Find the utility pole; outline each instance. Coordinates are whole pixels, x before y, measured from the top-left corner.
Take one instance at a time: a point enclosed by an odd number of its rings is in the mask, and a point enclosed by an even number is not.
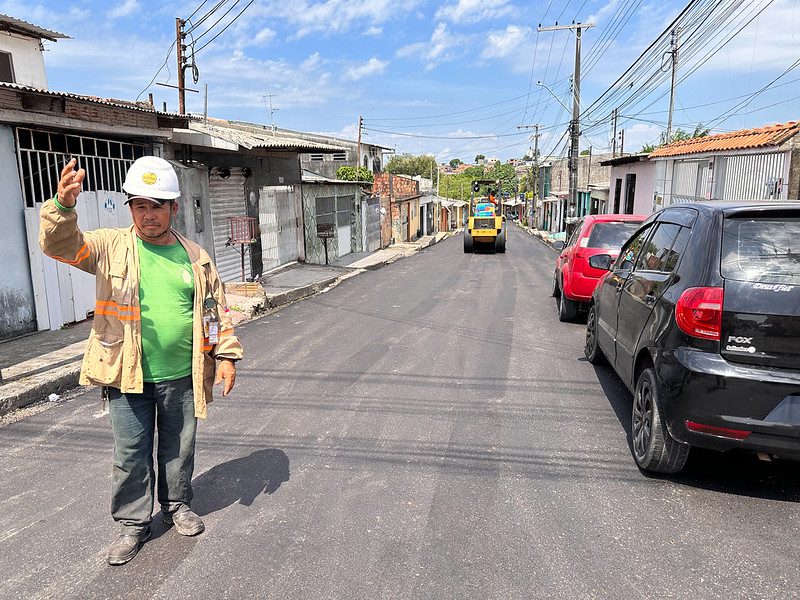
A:
[[[665,143],[668,144],[671,142],[671,135],[674,103],[678,54],[678,28],[672,30],[671,39],[671,49],[668,54],[671,54],[671,83],[669,109]]]
[[[357,153],[356,176],[358,178],[358,170],[361,166],[361,145],[362,135],[363,119],[360,114],[358,121]]]
[[[583,24],[579,23],[573,23],[569,25],[557,25],[553,27],[539,27],[538,32],[561,30],[566,29],[575,30],[576,36],[575,62],[573,80],[573,101],[572,118],[570,126],[571,141],[569,155],[569,202],[571,206],[577,207],[578,189],[578,163],[580,130],[579,126],[580,104],[580,75],[581,53],[581,39],[583,29],[594,27],[594,23]]]
[[[620,132],[620,156],[624,156],[624,130],[623,128]]]
[[[612,112],[613,124],[612,152],[612,158],[616,158],[617,136],[617,129],[618,109],[614,108]]]
[[[532,203],[528,211],[528,226],[531,227],[535,210],[538,193],[538,140],[540,136],[539,131],[539,124],[534,124],[532,125],[521,125],[516,128],[521,129],[534,129],[533,140],[534,138],[534,167],[532,175],[531,180],[531,184],[533,188],[532,193]]]
[[[181,19],[176,17],[176,43],[178,88],[179,100],[179,114],[185,114],[185,61],[184,51],[187,49],[184,43],[186,34],[182,31],[186,23]]]

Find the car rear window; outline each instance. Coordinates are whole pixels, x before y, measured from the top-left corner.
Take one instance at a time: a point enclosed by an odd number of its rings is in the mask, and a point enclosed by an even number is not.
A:
[[[618,250],[641,225],[641,222],[619,221],[614,222],[601,222],[595,223],[590,234],[587,246],[590,248],[609,249],[613,249]]]
[[[722,253],[721,270],[723,277],[742,281],[772,283],[786,283],[800,286],[800,216],[772,218],[738,218],[726,219],[723,226]]]

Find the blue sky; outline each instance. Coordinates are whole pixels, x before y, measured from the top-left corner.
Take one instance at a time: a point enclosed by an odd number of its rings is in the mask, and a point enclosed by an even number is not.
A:
[[[355,138],[358,115],[365,119],[365,140],[397,148],[397,152],[432,153],[442,162],[457,157],[470,163],[478,153],[503,159],[522,156],[532,143],[518,125],[538,123],[543,127],[539,143],[542,153],[562,154],[569,115],[557,99],[570,106],[575,35],[569,31],[537,32],[537,26],[576,21],[597,24],[583,33],[581,108],[591,107],[686,6],[671,0],[538,0],[532,3],[509,0],[293,0],[255,0],[227,30],[201,50],[251,0],[230,0],[193,31],[200,82],[191,85],[201,90],[209,84],[209,115]],[[800,10],[797,0],[738,0],[726,21],[714,12],[682,24],[679,70],[674,126],[692,130],[697,123],[712,123],[715,133],[800,119]],[[67,34],[73,38],[45,44],[48,81],[52,90],[128,99],[152,92],[159,108],[164,100],[172,111],[178,107],[176,90],[148,84],[165,61],[175,34],[175,17],[188,18],[202,1],[94,0],[40,1],[0,0],[0,12]],[[620,111],[619,128],[625,130],[625,151],[634,151],[657,140],[666,123],[668,79],[660,84],[651,75],[631,77],[629,89],[648,88]],[[610,112],[621,96],[602,102],[582,119],[581,148],[601,152],[611,148]],[[155,81],[177,83],[174,50]],[[187,94],[188,111],[202,113],[203,94]],[[220,0],[208,0],[191,20],[195,23]],[[758,96],[752,95],[794,64],[793,68]],[[718,51],[725,34],[742,30]],[[203,36],[203,32],[230,8],[228,15]],[[268,94],[276,111],[269,114]],[[553,93],[536,84],[541,80]]]

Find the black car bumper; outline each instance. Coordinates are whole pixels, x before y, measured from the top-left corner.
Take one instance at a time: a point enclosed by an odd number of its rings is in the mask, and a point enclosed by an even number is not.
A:
[[[680,347],[669,360],[664,360],[659,371],[662,384],[662,409],[669,431],[675,439],[690,445],[723,451],[737,448],[763,452],[781,457],[800,460],[800,372],[782,371],[734,364],[727,361],[718,354]],[[692,431],[691,427],[705,432]]]

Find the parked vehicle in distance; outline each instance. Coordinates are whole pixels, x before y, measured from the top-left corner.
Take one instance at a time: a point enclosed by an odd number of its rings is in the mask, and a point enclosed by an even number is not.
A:
[[[692,446],[717,450],[744,449],[758,452],[761,458],[779,457],[800,460],[800,239],[800,203],[735,203],[709,202],[666,208],[648,218],[638,232],[624,245],[616,261],[607,253],[591,257],[592,268],[610,270],[593,294],[587,319],[585,357],[594,364],[606,358],[633,394],[631,444],[635,461],[645,471],[672,473],[682,470]]]
[[[552,295],[557,299],[559,321],[573,321],[577,316],[579,311],[585,311],[597,284],[607,271],[592,268],[589,264],[589,258],[596,254],[608,254],[615,258],[622,246],[646,218],[644,215],[614,214],[586,215],[578,223],[566,243],[557,242],[556,248],[561,250],[555,266]]]

